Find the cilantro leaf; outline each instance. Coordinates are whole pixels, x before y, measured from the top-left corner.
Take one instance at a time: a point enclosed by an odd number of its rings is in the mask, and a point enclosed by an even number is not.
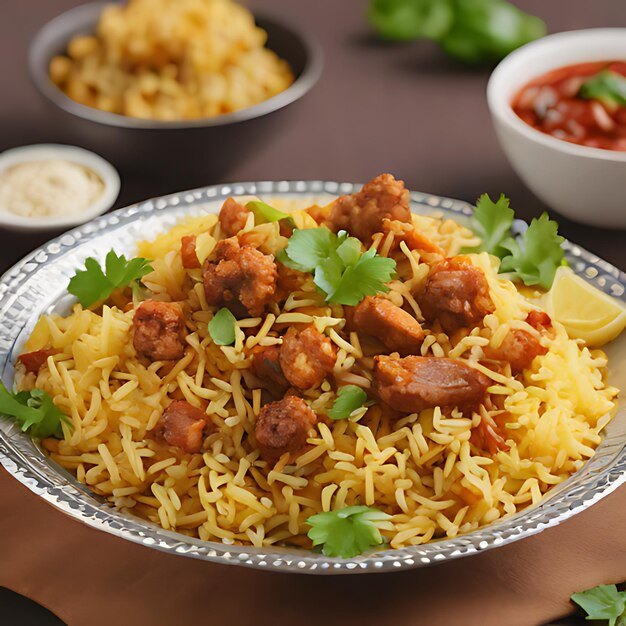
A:
[[[351,506],[335,511],[320,513],[308,518],[307,522],[311,527],[307,535],[312,541],[314,546],[321,545],[324,555],[332,557],[351,558],[360,554],[365,550],[383,543],[383,539],[378,526],[382,522],[386,521],[390,516],[374,508],[363,506]]]
[[[585,99],[595,99],[610,107],[621,106],[626,106],[626,77],[616,72],[609,70],[605,70],[587,79],[581,86],[577,95]]]
[[[548,290],[552,284],[556,270],[562,263],[564,252],[561,245],[565,239],[557,234],[558,224],[550,219],[547,213],[543,213],[539,219],[533,219],[527,230],[520,236],[514,239],[510,237],[500,245],[510,253],[503,257],[499,272],[504,273],[510,273],[512,278],[517,278],[521,280],[527,285],[539,285]]]
[[[0,414],[13,417],[23,432],[29,431],[30,435],[37,438],[57,437],[55,438],[63,438],[62,423],[72,424],[69,419],[53,402],[51,397],[44,391],[37,389],[11,394],[0,380]]]
[[[334,420],[345,419],[349,417],[351,413],[365,404],[367,400],[367,394],[359,387],[355,385],[347,385],[340,388],[335,401],[332,407],[328,412],[328,417]]]
[[[385,284],[389,281],[394,273],[396,264],[394,260],[376,255],[376,251],[372,249],[363,254],[355,265],[346,267],[340,280],[332,294],[326,299],[330,302],[347,305],[356,305],[366,296],[389,291]]]
[[[232,313],[228,308],[223,307],[213,316],[208,325],[209,333],[215,344],[220,346],[231,345],[235,342],[236,332],[236,319]]]
[[[337,246],[336,244],[337,236],[325,227],[305,229],[298,230],[290,237],[289,242],[284,255],[279,256],[279,260],[289,267],[307,272],[313,272],[316,268],[327,260],[331,253]],[[286,255],[288,262],[282,260]]]
[[[616,622],[626,612],[626,592],[622,592],[618,591],[615,585],[600,585],[589,590],[579,593],[575,593],[570,598],[588,613],[587,620],[594,620],[604,619],[609,621],[609,626],[615,626]]]
[[[392,277],[396,265],[394,260],[378,256],[373,249],[362,254],[360,240],[350,237],[344,230],[336,234],[323,227],[297,230],[289,240],[288,247],[277,254],[277,259],[287,267],[314,274],[314,284],[326,294],[326,302],[356,306],[365,296],[388,291],[385,285]]]
[[[85,260],[85,270],[77,270],[75,274],[71,279],[68,286],[68,292],[76,296],[83,307],[88,307],[109,297],[115,289],[125,287],[129,285],[134,286],[139,279],[153,271],[149,260],[139,257],[127,261],[124,255],[117,256],[114,250],[110,250],[105,259],[105,273],[99,264],[92,256]]]
[[[481,239],[481,243],[473,248],[466,248],[463,252],[488,252],[501,258],[507,252],[501,246],[502,242],[509,236],[514,217],[514,211],[510,208],[508,199],[502,193],[497,202],[492,201],[488,194],[483,194],[477,201],[470,223],[471,228]]]
[[[246,204],[247,209],[254,213],[255,219],[257,224],[272,222],[277,222],[283,220],[287,220],[291,226],[295,228],[295,223],[292,217],[287,213],[282,212],[269,205],[264,202],[254,200],[256,201],[251,201]]]
[[[356,238],[348,237],[337,247],[336,252],[345,266],[355,265],[358,261],[361,255],[361,244]]]

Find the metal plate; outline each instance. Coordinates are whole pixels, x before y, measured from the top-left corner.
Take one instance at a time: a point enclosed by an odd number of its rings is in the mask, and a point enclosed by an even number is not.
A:
[[[540,504],[465,535],[398,550],[376,550],[348,560],[329,558],[317,553],[294,548],[238,546],[203,541],[165,530],[139,518],[119,512],[46,457],[36,445],[9,420],[0,419],[0,463],[19,481],[54,507],[92,527],[140,544],[167,552],[225,564],[235,564],[267,570],[325,574],[368,573],[420,567],[474,553],[518,540],[560,523],[590,506],[626,481],[626,406],[620,400],[620,406],[593,458],[576,474],[552,490]],[[268,197],[297,198],[306,206],[322,196],[350,193],[361,187],[355,184],[317,181],[284,181],[229,184],[209,187],[150,200],[109,214],[69,232],[36,250],[6,273],[0,281],[0,376],[7,386],[12,384],[15,360],[40,315],[51,311],[66,312],[71,301],[66,291],[68,280],[89,255],[102,260],[112,246],[119,253],[134,254],[136,240],[150,238],[174,225],[182,217],[217,210],[228,195],[253,194]],[[626,274],[570,242],[564,245],[572,268],[600,289],[625,301]],[[461,222],[473,211],[467,203],[413,191],[411,195],[413,211],[426,214],[438,212]],[[626,334],[607,347],[610,363],[609,383],[626,389]]]

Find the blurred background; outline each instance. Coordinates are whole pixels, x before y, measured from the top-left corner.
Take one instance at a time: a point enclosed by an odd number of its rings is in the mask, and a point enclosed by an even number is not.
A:
[[[375,36],[365,17],[367,2],[360,0],[293,2],[286,0],[250,1],[250,7],[306,30],[321,43],[326,61],[319,83],[273,127],[274,131],[252,150],[247,149],[245,137],[237,137],[240,162],[218,180],[207,174],[202,184],[239,180],[282,179],[323,179],[364,181],[385,170],[406,181],[410,188],[473,201],[483,192],[508,194],[515,209],[525,219],[537,214],[544,208],[521,183],[502,154],[491,125],[485,99],[486,82],[494,64],[471,68],[447,57],[433,41],[423,40],[404,43],[383,42]],[[66,132],[56,122],[53,107],[38,94],[27,71],[27,49],[35,33],[54,16],[81,3],[77,0],[29,0],[2,4],[0,24],[0,65],[5,86],[0,104],[0,150],[31,143],[70,141]],[[550,32],[598,26],[625,26],[626,16],[621,2],[598,0],[592,3],[582,0],[518,0],[517,6],[544,19]],[[186,187],[185,158],[181,155],[180,166],[157,176],[137,164],[132,173],[121,167],[122,191],[116,206],[123,206],[133,202]],[[11,245],[0,252],[0,270],[6,268],[50,235],[15,235],[0,230],[0,237]],[[602,241],[618,242],[619,233],[603,231],[587,243],[602,254]],[[560,220],[562,233],[574,239],[588,228]],[[210,144],[207,149],[218,154],[223,146]],[[608,260],[619,265],[619,259],[608,254]]]

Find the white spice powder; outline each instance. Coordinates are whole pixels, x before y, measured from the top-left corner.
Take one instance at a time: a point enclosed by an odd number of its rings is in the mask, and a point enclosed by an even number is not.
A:
[[[88,208],[102,193],[104,189],[103,181],[90,169],[68,161],[56,159],[20,163],[0,173],[0,209],[25,217],[51,217],[77,213]]]

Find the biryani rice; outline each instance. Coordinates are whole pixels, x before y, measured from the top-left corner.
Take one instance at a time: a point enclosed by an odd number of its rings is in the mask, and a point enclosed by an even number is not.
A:
[[[129,339],[134,313],[112,303],[98,313],[75,306],[70,316],[44,316],[36,326],[25,349],[34,351],[50,345],[58,351],[37,374],[17,373],[18,388],[42,388],[52,395],[55,404],[71,418],[72,428],[64,426],[65,440],[45,439],[42,444],[53,459],[122,510],[170,529],[205,540],[266,546],[284,543],[309,547],[307,517],[354,504],[372,505],[392,515],[380,528],[392,548],[421,544],[439,537],[455,537],[537,503],[550,488],[566,480],[592,456],[613,409],[617,390],[605,385],[606,356],[568,338],[564,328],[554,321],[554,337],[540,339],[549,350],[516,380],[509,370],[494,372],[479,362],[486,346],[498,347],[509,329],[520,328],[540,336],[524,319],[537,306],[524,298],[512,283],[497,275],[495,260],[485,253],[470,257],[487,277],[495,309],[480,328],[453,336],[427,330],[420,354],[460,358],[490,378],[488,393],[502,397],[508,418],[504,426],[510,450],[482,456],[470,440],[483,415],[475,412],[470,418],[455,410],[446,416],[436,407],[391,422],[378,405],[356,410],[348,420],[318,422],[305,450],[290,464],[286,453],[273,467],[246,443],[261,408],[261,393],[244,349],[283,341],[275,333],[286,325],[314,322],[337,347],[336,378],[343,383],[371,384],[366,372],[351,370],[363,354],[358,333],[342,338],[337,331],[344,323],[341,305],[326,305],[310,280],[279,309],[277,305],[263,317],[239,319],[235,346],[215,346],[206,328],[213,314],[204,297],[199,270],[184,270],[180,255],[180,236],[212,230],[204,239],[207,251],[221,235],[215,214],[188,219],[152,241],[139,243],[139,255],[153,259],[154,271],[143,280],[156,299],[186,301],[193,313],[188,321],[187,352],[161,380],[157,372],[163,363],[144,364],[137,356]],[[205,408],[217,430],[205,440],[203,454],[190,454],[162,445],[149,436],[175,390],[193,406]],[[391,282],[389,297],[395,304],[407,303],[419,316],[419,306],[409,291],[428,275],[427,255],[404,247],[397,271],[400,278]],[[477,242],[470,231],[452,221],[413,215],[414,225],[449,255]],[[285,246],[276,223],[255,226],[251,217],[245,229],[269,252]],[[336,395],[328,383],[303,394],[314,410],[329,409]],[[388,254],[391,244],[378,234],[373,241],[380,254]],[[297,225],[312,227],[309,214],[297,210],[293,215]],[[481,408],[495,418],[503,410]],[[188,271],[195,284],[183,289]]]

